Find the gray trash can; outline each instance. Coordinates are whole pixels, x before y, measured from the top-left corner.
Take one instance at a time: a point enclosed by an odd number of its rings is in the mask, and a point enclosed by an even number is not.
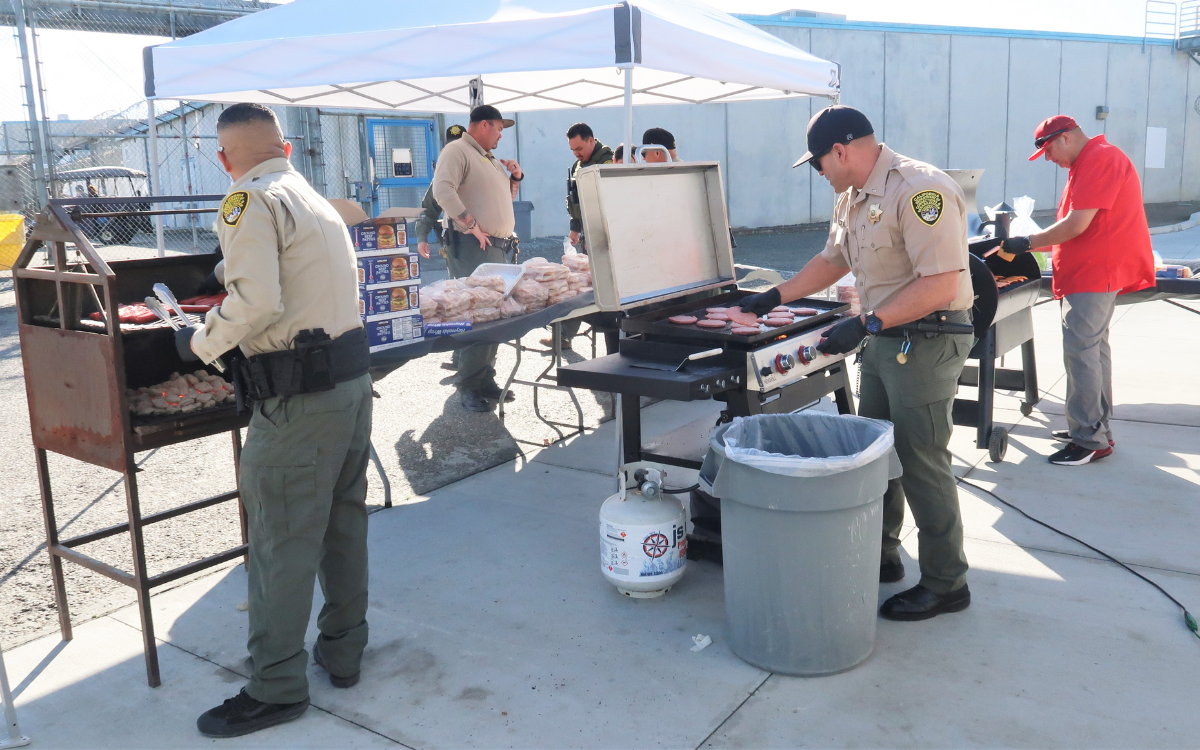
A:
[[[714,431],[700,477],[720,500],[726,610],[731,648],[742,659],[763,669],[784,674],[813,676],[846,671],[865,660],[873,649],[876,629],[882,525],[882,499],[889,479],[900,475],[900,465],[894,450],[891,423],[859,417],[802,412],[797,414],[761,415],[739,419]]]
[[[530,201],[514,201],[513,206],[515,222],[515,231],[519,240],[524,241],[531,239],[531,214],[534,208],[534,204]]]

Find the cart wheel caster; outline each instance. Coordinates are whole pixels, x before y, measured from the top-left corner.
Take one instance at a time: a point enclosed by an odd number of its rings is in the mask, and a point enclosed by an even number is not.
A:
[[[1001,427],[994,427],[990,433],[989,444],[989,455],[993,463],[998,463],[1003,461],[1008,447],[1008,433],[1006,429]]]
[[[1027,417],[1031,415],[1033,411],[1033,404],[1022,402],[1020,405],[1020,410],[1023,415]]]

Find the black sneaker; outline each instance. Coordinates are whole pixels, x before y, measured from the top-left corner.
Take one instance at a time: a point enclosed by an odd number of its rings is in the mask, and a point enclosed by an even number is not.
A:
[[[357,672],[352,675],[343,677],[333,674],[328,668],[325,662],[320,646],[319,639],[314,645],[312,652],[314,661],[316,664],[326,671],[329,676],[331,684],[337,688],[347,688],[352,687],[360,681],[361,671]]]
[[[493,382],[486,385],[479,390],[479,393],[489,400],[495,401],[499,401],[502,394],[502,389],[495,383]],[[515,394],[511,390],[503,394],[505,403],[510,403],[516,400]]]
[[[249,696],[243,688],[237,695],[201,715],[197,721],[197,728],[204,737],[225,738],[241,736],[299,718],[309,706],[309,699],[289,704],[274,704],[261,702]]]
[[[1070,434],[1069,430],[1057,430],[1052,432],[1052,438],[1057,441],[1065,443],[1070,443],[1073,439]],[[1115,447],[1115,440],[1110,439],[1108,442],[1110,447]]]
[[[1049,462],[1056,465],[1071,466],[1083,465],[1107,457],[1113,453],[1112,443],[1108,448],[1100,450],[1089,449],[1072,442],[1048,458]]]

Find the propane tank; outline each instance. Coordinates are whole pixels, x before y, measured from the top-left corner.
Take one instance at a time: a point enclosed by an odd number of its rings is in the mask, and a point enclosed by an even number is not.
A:
[[[653,598],[663,595],[683,576],[687,561],[686,518],[682,502],[674,496],[662,493],[665,472],[642,463],[633,463],[622,468],[620,490],[605,501],[600,511],[601,568],[604,576],[620,593],[633,598]],[[626,490],[629,475],[633,477],[635,487]]]

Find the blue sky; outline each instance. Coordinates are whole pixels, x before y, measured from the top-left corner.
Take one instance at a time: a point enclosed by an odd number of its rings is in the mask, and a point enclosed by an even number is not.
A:
[[[1141,36],[1144,24],[1145,0],[881,0],[708,0],[711,5],[731,13],[770,14],[794,7],[836,13],[856,20],[960,26],[978,26],[1134,36]],[[141,98],[141,48],[166,40],[155,38],[51,30],[40,34],[48,112],[52,118],[62,113],[75,120],[123,109]],[[24,120],[20,70],[12,35],[0,35],[0,120]]]

